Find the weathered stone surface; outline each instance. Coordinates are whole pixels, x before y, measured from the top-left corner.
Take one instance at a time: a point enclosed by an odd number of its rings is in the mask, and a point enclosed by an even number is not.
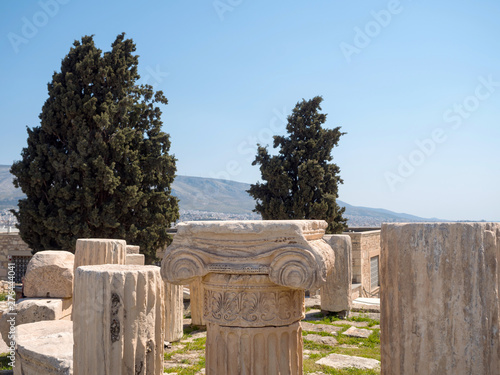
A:
[[[207,324],[206,371],[207,375],[252,374],[302,374],[302,341],[300,321],[304,316],[304,289],[313,290],[321,286],[333,266],[334,258],[333,250],[322,238],[327,224],[323,221],[232,221],[228,222],[193,222],[180,224],[171,246],[166,249],[162,265],[162,275],[167,281],[179,284],[191,283],[201,277],[203,288],[203,316]]]
[[[368,338],[373,332],[373,331],[365,329],[354,327],[356,326],[352,326],[349,328],[344,332],[343,331],[343,335],[354,337],[363,338]]]
[[[24,294],[28,297],[42,297],[71,298],[73,290],[73,276],[74,256],[71,252],[63,251],[48,250],[38,252],[31,258],[26,271],[24,283]]]
[[[139,254],[140,252],[140,246],[130,245],[126,245],[126,254]]]
[[[72,367],[73,363],[72,359],[73,353],[73,338],[72,331],[73,325],[71,321],[63,320],[57,320],[55,321],[44,321],[19,325],[17,328],[17,337],[16,360],[14,370],[14,375],[69,375],[73,374]]]
[[[352,265],[352,251],[351,238],[347,235],[325,235],[324,240],[333,248],[335,255],[335,263],[333,269],[328,273],[326,282],[321,288],[321,309],[325,311],[335,312],[350,311],[351,307]]]
[[[327,356],[322,358],[315,363],[318,364],[338,369],[348,368],[369,369],[373,369],[380,368],[380,361],[374,359],[359,357],[337,354],[331,354]]]
[[[78,239],[76,243],[75,258],[74,268],[86,265],[115,264],[125,264],[126,254],[126,241],[113,239]]]
[[[430,224],[387,224],[382,226],[381,279],[381,343],[382,375],[419,374],[460,375],[471,374],[496,375],[500,372],[499,313],[498,287],[500,272],[499,266],[500,248],[500,223],[434,223]]]
[[[333,337],[329,336],[323,336],[315,334],[309,334],[305,336],[304,335],[303,339],[306,340],[321,344],[333,346],[337,344],[337,340]]]
[[[9,321],[14,315],[15,317],[14,322],[16,326],[23,324],[49,320],[70,320],[72,304],[72,299],[49,299],[28,298],[19,300],[15,307],[15,310],[10,312],[15,315],[4,314],[0,319],[0,330],[2,337],[5,342],[9,342],[8,336],[11,325]]]
[[[302,330],[304,331],[321,332],[325,332],[336,335],[338,332],[342,330],[342,327],[329,325],[327,324],[317,324],[305,322],[301,322]]]
[[[304,316],[304,294],[303,290],[287,288],[273,283],[267,275],[238,275],[210,273],[203,278],[204,292],[204,317],[205,321],[219,324],[224,326],[247,327],[285,326],[300,321]]]
[[[183,335],[183,285],[176,285],[166,282],[165,281],[164,294],[164,340],[170,342],[179,341]]]
[[[334,253],[330,246],[322,239],[327,225],[325,221],[319,220],[266,220],[264,221],[246,221],[194,222],[180,223],[172,243],[166,250],[162,264],[162,275],[168,282],[180,284],[193,282],[197,277],[202,277],[211,272],[239,274],[268,274],[272,282],[289,288],[313,290],[320,287],[326,280],[327,273],[334,266]]]
[[[145,265],[145,256],[142,254],[127,254],[126,257],[125,264],[130,265]]]
[[[300,326],[298,322],[290,325],[278,327],[244,328],[224,326],[207,322],[206,371],[207,375],[260,374],[302,374],[302,340]]]
[[[190,291],[190,307],[192,323],[193,325],[204,326],[206,325],[203,315],[203,302],[204,294],[203,285],[200,278],[196,278],[196,279],[192,281],[189,285]]]
[[[93,266],[83,266],[78,268],[75,275],[74,314],[74,375],[152,374],[161,374],[163,358],[164,301],[162,297],[164,284],[157,266],[142,266],[106,264]]]

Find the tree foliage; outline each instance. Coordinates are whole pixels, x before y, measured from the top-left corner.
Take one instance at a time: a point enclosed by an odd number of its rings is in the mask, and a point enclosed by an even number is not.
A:
[[[338,197],[338,184],[344,183],[339,176],[340,168],[332,162],[331,154],[333,147],[338,145],[339,138],[345,133],[340,132],[340,126],[333,129],[326,129],[322,127],[326,120],[326,114],[320,113],[322,97],[318,96],[308,101],[303,100],[296,105],[288,119],[287,128],[288,136],[274,136],[274,148],[279,148],[279,154],[274,156],[269,155],[267,147],[258,146],[258,152],[252,165],[259,165],[263,183],[252,184],[248,192],[257,202],[254,211],[260,213],[265,220],[273,219],[277,220],[296,219],[322,219],[328,222],[327,233],[338,233],[345,229],[347,220],[343,218],[344,208],[340,208],[336,201]]]
[[[125,239],[129,244],[139,245],[149,262],[154,259],[156,250],[166,245],[169,239],[166,230],[179,217],[177,199],[171,196],[171,187],[176,171],[175,158],[168,153],[170,146],[169,135],[162,131],[161,111],[157,104],[167,104],[167,100],[161,91],[155,92],[151,86],[138,84],[138,56],[134,54],[135,44],[121,33],[113,43],[111,51],[104,53],[94,45],[93,36],[86,36],[75,43],[62,61],[60,72],[55,72],[48,86],[48,96],[40,115],[41,125],[28,130],[27,146],[22,150],[22,159],[14,163],[11,169],[16,187],[20,187],[27,197],[19,201],[17,216],[21,238],[34,250],[59,249],[74,251],[77,238],[108,238]]]

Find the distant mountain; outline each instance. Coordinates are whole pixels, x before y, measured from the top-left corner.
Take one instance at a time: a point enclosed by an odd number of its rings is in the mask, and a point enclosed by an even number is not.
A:
[[[4,165],[0,165],[0,209],[12,208],[17,206],[17,201],[24,196],[21,189],[16,189],[13,184],[13,177],[10,173],[10,166]]]
[[[255,206],[253,199],[245,192],[250,188],[250,184],[242,183],[233,181],[207,178],[184,176],[180,175],[176,177],[172,186],[173,195],[179,198],[180,202],[180,208],[184,210],[191,210],[228,213],[241,214],[246,214],[251,212]]]
[[[249,184],[226,180],[186,176],[177,176],[172,186],[173,195],[179,198],[181,213],[181,220],[216,219],[241,219],[258,218],[256,214],[252,212],[255,206],[255,201],[245,192],[250,188]],[[349,220],[348,224],[352,227],[359,226],[379,226],[384,222],[405,222],[428,221],[440,221],[436,219],[427,219],[403,213],[397,213],[385,209],[354,206],[339,200],[339,205],[346,207],[345,215]],[[24,196],[21,190],[15,188],[12,182],[13,177],[10,173],[10,166],[0,165],[0,209],[17,207],[17,201]]]

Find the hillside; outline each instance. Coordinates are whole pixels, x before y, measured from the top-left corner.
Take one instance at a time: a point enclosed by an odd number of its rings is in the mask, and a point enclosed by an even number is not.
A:
[[[231,219],[256,219],[260,217],[252,212],[255,205],[254,201],[245,191],[250,188],[249,184],[226,180],[186,176],[177,176],[172,187],[173,194],[180,199],[181,220],[191,220],[208,219],[212,220]],[[346,207],[345,215],[349,220],[349,226],[353,227],[360,226],[379,226],[384,222],[405,222],[428,221],[439,221],[435,219],[427,219],[403,213],[397,213],[384,209],[354,206],[339,200],[339,205]],[[0,209],[11,208],[17,206],[17,200],[23,197],[23,193],[12,184],[13,178],[9,171],[10,166],[0,165]]]

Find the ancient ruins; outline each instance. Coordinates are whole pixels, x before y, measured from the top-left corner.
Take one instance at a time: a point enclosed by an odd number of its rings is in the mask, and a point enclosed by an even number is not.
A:
[[[352,307],[352,235],[324,235],[326,223],[321,220],[297,221],[261,221],[191,222],[179,224],[174,240],[165,252],[161,266],[146,266],[137,246],[127,245],[123,240],[103,239],[79,239],[75,255],[62,251],[44,251],[36,253],[29,265],[25,280],[25,298],[15,304],[15,375],[47,374],[163,374],[165,342],[180,341],[183,335],[183,285],[190,285],[192,323],[206,325],[205,375],[240,374],[303,374],[303,359],[310,355],[303,350],[303,341],[335,346],[340,337],[334,335],[342,329],[342,337],[368,337],[378,331],[352,321],[349,329],[333,325],[304,323],[304,292],[321,289],[321,310],[347,316]],[[387,224],[382,227],[381,247],[381,374],[498,375],[500,366],[499,320],[500,316],[499,291],[500,223],[435,223],[431,224]],[[316,361],[317,365],[337,367],[378,368],[380,363],[372,359],[332,353]],[[0,319],[0,330],[6,343],[14,328],[5,312]]]

